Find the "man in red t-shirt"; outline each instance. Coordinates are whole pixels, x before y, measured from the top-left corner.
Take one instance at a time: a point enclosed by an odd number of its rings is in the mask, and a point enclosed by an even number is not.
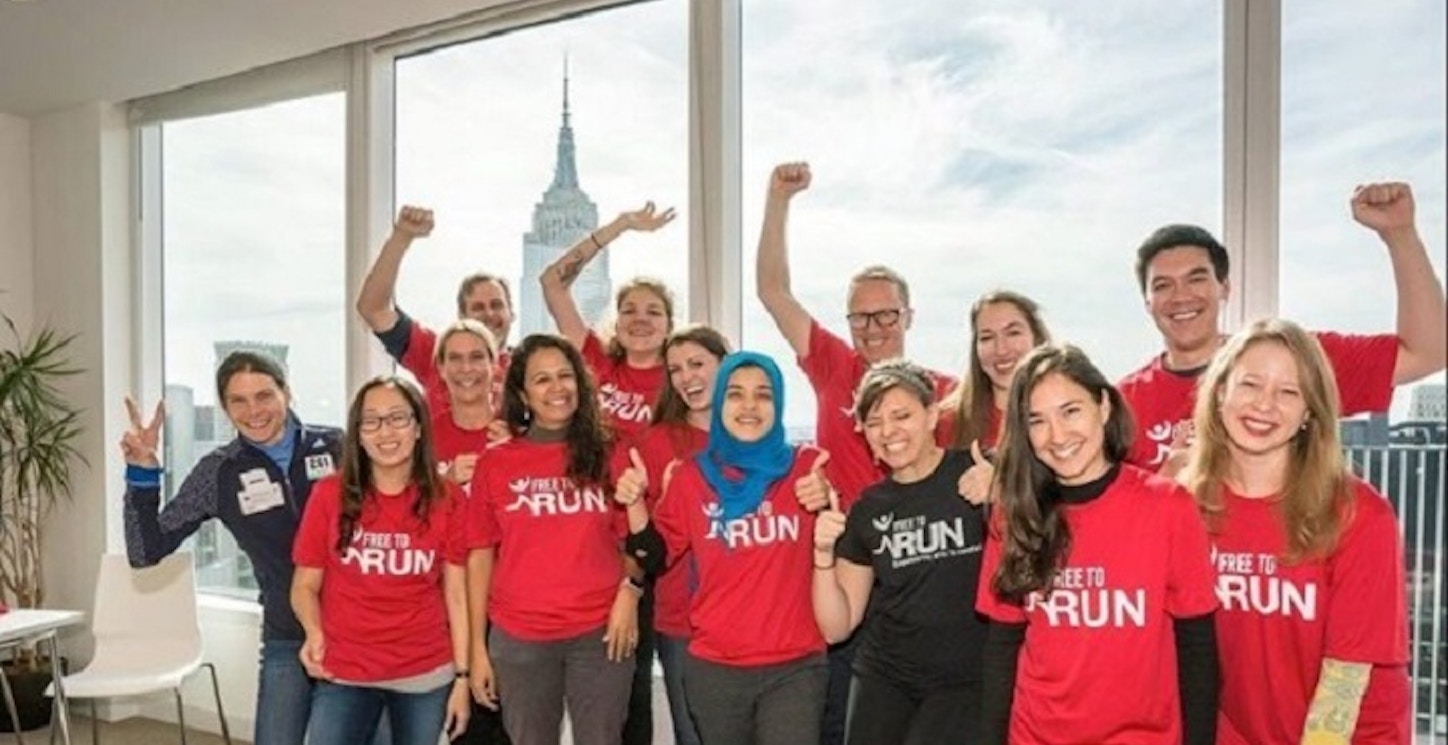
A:
[[[1191,439],[1191,417],[1197,379],[1225,340],[1220,330],[1220,309],[1231,291],[1227,249],[1205,229],[1190,225],[1169,225],[1156,230],[1137,250],[1136,274],[1147,309],[1161,333],[1165,349],[1140,369],[1126,376],[1117,384],[1135,415],[1136,433],[1128,463],[1159,470]],[[1443,286],[1437,278],[1415,224],[1415,202],[1407,183],[1381,183],[1357,187],[1350,201],[1353,219],[1376,233],[1389,252],[1397,295],[1395,333],[1374,335],[1317,334],[1337,377],[1343,416],[1388,409],[1394,386],[1406,384],[1443,369],[1448,359],[1448,333]]]
[[[383,245],[358,294],[356,310],[390,355],[419,382],[426,395],[431,412],[436,415],[448,409],[448,393],[433,358],[437,335],[435,331],[408,315],[394,304],[394,295],[399,271],[403,258],[415,239],[429,236],[435,226],[432,210],[405,205],[399,212],[391,234]],[[462,279],[457,296],[458,317],[478,320],[491,331],[500,351],[493,380],[495,400],[501,403],[501,390],[510,358],[507,341],[514,318],[509,287],[503,277],[477,272]]]
[[[777,166],[771,176],[757,259],[757,295],[794,351],[817,399],[816,443],[830,455],[825,475],[839,495],[841,507],[847,510],[858,500],[864,488],[883,479],[889,473],[876,463],[854,420],[854,391],[870,364],[905,355],[905,334],[912,322],[908,283],[894,271],[884,266],[867,267],[852,278],[846,305],[851,344],[827,331],[801,304],[792,293],[786,243],[786,226],[791,198],[810,187],[811,173],[807,163],[788,163]],[[831,650],[829,691],[822,734],[825,745],[842,744],[851,652],[837,648]],[[942,398],[955,381],[946,374],[931,371],[938,398]]]

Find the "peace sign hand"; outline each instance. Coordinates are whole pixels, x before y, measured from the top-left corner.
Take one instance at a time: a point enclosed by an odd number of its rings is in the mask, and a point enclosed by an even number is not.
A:
[[[150,468],[160,468],[160,463],[157,453],[159,447],[160,435],[165,417],[164,401],[158,401],[150,422],[143,423],[138,405],[132,397],[127,396],[125,402],[130,424],[129,430],[124,434],[120,444],[126,464]]]

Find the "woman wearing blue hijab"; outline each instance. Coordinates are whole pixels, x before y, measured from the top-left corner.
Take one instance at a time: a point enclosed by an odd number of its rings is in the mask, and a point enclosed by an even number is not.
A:
[[[755,352],[737,352],[722,361],[715,386],[708,443],[700,455],[671,464],[652,516],[637,495],[638,473],[625,473],[616,497],[628,506],[630,527],[628,551],[651,573],[687,556],[696,580],[690,608],[691,638],[685,663],[685,696],[702,741],[711,745],[790,745],[818,742],[826,681],[825,644],[814,618],[811,599],[813,513],[796,495],[796,487],[818,479],[812,473],[822,462],[823,452],[812,447],[788,445],[780,418],[785,403],[782,376],[773,360]]]

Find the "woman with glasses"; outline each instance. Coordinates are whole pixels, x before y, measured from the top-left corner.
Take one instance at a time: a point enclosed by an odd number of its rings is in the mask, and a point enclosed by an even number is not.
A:
[[[672,462],[692,457],[704,449],[707,441],[719,364],[729,352],[729,344],[722,334],[708,326],[691,326],[672,333],[664,346],[670,384],[662,392],[653,423],[628,452],[629,458],[617,483],[616,498],[628,504],[643,498],[645,508],[654,509],[661,491],[663,474]],[[691,575],[686,566],[674,565],[654,577],[641,603],[639,652],[634,690],[639,688],[638,676],[652,676],[651,650],[656,646],[662,667],[674,733],[674,745],[699,745],[699,736],[688,713],[683,685],[683,666],[691,630],[688,617]],[[652,613],[643,612],[653,599]]]
[[[1223,745],[1283,745],[1305,743],[1397,744],[1410,742],[1410,700],[1403,549],[1392,507],[1380,494],[1349,472],[1338,437],[1338,390],[1320,343],[1292,322],[1270,319],[1255,322],[1228,340],[1204,374],[1193,418],[1196,436],[1183,477],[1207,517],[1219,577],[1217,631],[1224,673],[1217,741]]]
[[[662,494],[651,515],[638,490],[623,490],[615,496],[627,506],[630,531],[628,550],[652,573],[684,561],[696,578],[689,614],[692,630],[683,678],[687,702],[701,741],[710,745],[793,745],[819,742],[826,681],[825,645],[810,607],[810,561],[814,516],[796,497],[796,484],[822,466],[820,451],[786,444],[780,416],[784,406],[782,376],[769,356],[738,351],[723,359],[713,393],[709,438],[703,452],[678,462],[663,476]]]
[[[596,256],[627,231],[653,232],[670,223],[676,217],[673,208],[658,212],[651,201],[639,210],[621,213],[616,219],[586,235],[539,275],[544,301],[561,335],[581,352],[597,383],[597,392],[602,412],[620,436],[620,442],[630,442],[650,424],[653,405],[666,384],[662,345],[673,327],[674,296],[662,282],[639,276],[625,283],[615,292],[615,331],[606,342],[588,326],[572,294],[572,286]]]
[[[974,464],[968,452],[942,449],[933,439],[938,417],[931,378],[920,366],[899,360],[879,363],[864,375],[854,411],[873,453],[891,469],[891,477],[866,489],[848,518],[835,508],[821,513],[816,522],[812,605],[818,625],[828,642],[843,639],[862,627],[854,662],[846,740],[851,745],[975,745],[979,737],[981,651],[987,627],[973,611],[984,537],[983,510],[958,498],[957,482]]]
[[[634,671],[632,655],[638,642],[636,619],[642,572],[623,557],[624,516],[611,499],[610,441],[600,413],[591,377],[578,351],[560,336],[537,334],[526,337],[514,352],[504,387],[504,418],[516,436],[485,451],[475,467],[470,504],[468,582],[472,628],[487,630],[473,641],[472,689],[478,701],[501,703],[505,729],[515,745],[558,745],[566,700],[573,741],[579,745],[619,745]]]
[[[308,734],[310,745],[352,745],[371,740],[382,716],[388,717],[393,745],[435,745],[445,728],[451,738],[465,730],[469,715],[467,679],[468,649],[464,532],[465,502],[460,491],[439,476],[422,393],[404,379],[389,376],[372,379],[359,390],[350,408],[341,475],[320,482],[304,513],[293,551],[296,567],[290,599],[306,635],[300,654],[301,662],[318,683]]]
[[[1174,483],[1123,463],[1133,426],[1120,394],[1077,347],[1044,345],[1026,356],[1012,384],[998,472],[1001,488],[1000,504],[987,535],[977,607],[990,621],[983,663],[983,742],[997,744],[1133,743],[1139,745],[1211,745],[1214,741],[1218,678],[1212,616],[1217,606],[1207,533],[1190,495]]]

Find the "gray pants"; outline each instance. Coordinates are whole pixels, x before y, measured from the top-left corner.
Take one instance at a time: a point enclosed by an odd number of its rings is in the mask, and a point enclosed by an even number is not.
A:
[[[692,655],[686,657],[684,681],[687,702],[703,745],[797,745],[817,743],[824,704],[827,675],[825,654],[819,654],[789,662],[759,667],[735,667],[702,660]]]
[[[560,741],[565,700],[569,712],[573,742],[577,745],[620,745],[635,665],[633,658],[618,663],[607,660],[603,626],[573,639],[547,642],[520,641],[496,625],[490,629],[489,648],[501,704],[504,727],[514,745],[557,745]]]

